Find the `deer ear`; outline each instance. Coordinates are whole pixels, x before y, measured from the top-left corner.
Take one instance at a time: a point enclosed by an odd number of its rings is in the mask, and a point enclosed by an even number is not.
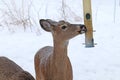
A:
[[[46,31],[50,32],[51,30],[51,25],[48,20],[41,19],[39,22],[42,28]]]

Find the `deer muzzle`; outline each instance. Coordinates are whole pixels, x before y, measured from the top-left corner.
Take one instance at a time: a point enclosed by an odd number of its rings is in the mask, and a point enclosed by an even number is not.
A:
[[[88,31],[87,30],[87,29],[85,25],[80,25],[80,29],[79,33],[82,34]]]

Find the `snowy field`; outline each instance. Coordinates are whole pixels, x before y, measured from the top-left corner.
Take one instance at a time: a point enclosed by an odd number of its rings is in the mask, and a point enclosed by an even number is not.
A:
[[[92,0],[93,20],[93,26],[96,31],[94,34],[94,39],[97,44],[94,48],[85,48],[85,45],[83,45],[85,39],[84,35],[80,35],[72,39],[69,44],[68,55],[71,61],[73,69],[74,79],[75,80],[120,80],[120,35],[119,37],[120,31],[120,9],[119,0],[116,0],[116,11],[115,15],[114,14],[114,2],[115,0]],[[5,56],[13,60],[14,61],[23,68],[23,69],[29,71],[35,78],[34,65],[34,56],[37,51],[41,48],[48,45],[53,45],[52,38],[51,34],[40,29],[40,31],[39,35],[35,33],[37,32],[24,31],[26,32],[17,30],[19,31],[13,33],[6,29],[8,28],[2,28],[0,25],[0,56]],[[57,0],[49,0],[49,3],[45,0],[43,7],[40,12],[42,13],[40,18],[49,18],[54,20],[58,20],[62,19],[58,13],[59,11],[58,7],[60,3],[60,0],[56,1]],[[82,1],[80,0],[72,1],[74,0],[66,0],[67,4],[79,17],[80,14],[81,19],[83,19],[82,15]],[[75,23],[74,17],[68,15],[68,21]],[[36,7],[42,5],[37,2],[33,4],[35,5],[36,3]],[[83,23],[83,20],[80,20],[79,23]],[[115,19],[114,20],[114,15],[115,17]],[[46,6],[45,5],[47,5],[47,9]],[[40,27],[39,24],[38,27]],[[45,11],[46,8],[47,10]]]

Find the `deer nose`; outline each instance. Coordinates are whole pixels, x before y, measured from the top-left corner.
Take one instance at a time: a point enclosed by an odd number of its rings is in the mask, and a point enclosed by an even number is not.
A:
[[[80,30],[81,33],[85,33],[87,30],[86,26],[84,25],[80,25],[81,32]]]

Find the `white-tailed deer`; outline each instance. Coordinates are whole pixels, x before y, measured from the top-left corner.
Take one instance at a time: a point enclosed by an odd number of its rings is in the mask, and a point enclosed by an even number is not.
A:
[[[70,24],[69,22],[61,21],[57,22],[49,19],[46,20],[42,19],[39,21],[41,26],[44,30],[52,33],[53,37],[54,47],[48,46],[45,47],[39,50],[36,54],[34,60],[35,58],[35,66],[36,76],[36,80],[73,80],[72,67],[69,59],[67,55],[67,48],[69,40],[74,37],[78,35],[79,34],[85,33],[86,31],[86,27],[84,25],[78,24]]]
[[[35,80],[32,76],[31,74],[26,71],[25,71],[19,66],[14,62],[9,59],[5,57],[0,57],[0,80]]]

